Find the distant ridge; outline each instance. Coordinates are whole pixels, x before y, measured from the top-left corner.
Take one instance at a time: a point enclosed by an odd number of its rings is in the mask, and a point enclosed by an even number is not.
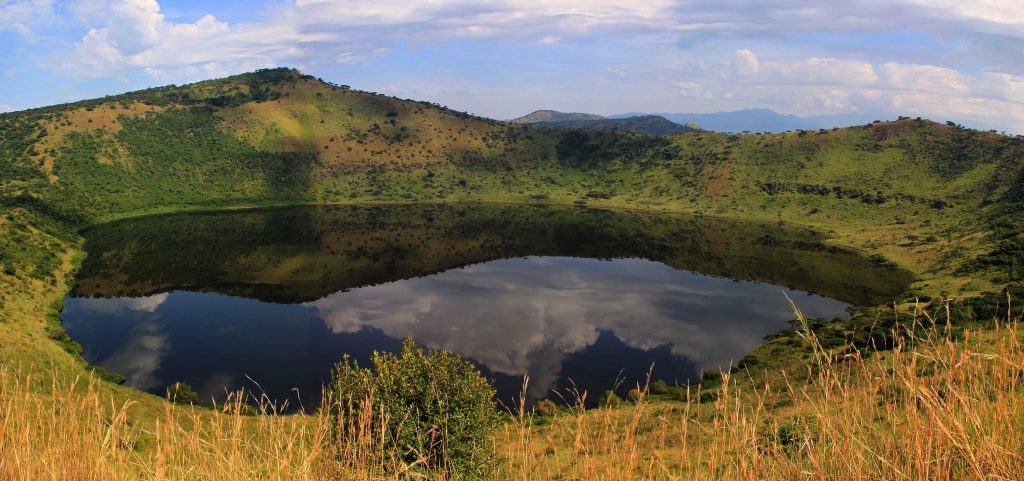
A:
[[[538,110],[527,115],[511,120],[510,123],[523,124],[529,124],[545,122],[559,122],[606,119],[606,117],[600,115],[585,113],[565,113],[552,110]]]
[[[780,114],[770,109],[743,109],[743,110],[709,113],[644,113],[634,112],[614,115],[609,118],[616,119],[647,115],[658,115],[674,122],[684,124],[692,122],[698,124],[706,130],[731,133],[752,132],[757,133],[761,132],[774,133],[797,130],[809,130],[826,129],[866,124],[876,119],[865,114],[851,114],[812,116],[804,117]]]
[[[565,113],[552,110],[539,110],[529,114],[509,121],[515,124],[527,124],[558,128],[598,130],[625,132],[662,136],[703,130],[700,126],[692,122],[684,125],[672,121],[660,115],[638,115],[622,116],[618,118],[608,118],[597,114],[581,113]]]
[[[559,128],[602,130],[637,133],[652,135],[671,135],[689,132],[703,131],[699,125],[692,123],[684,125],[671,121],[659,115],[644,115],[617,119],[606,118],[590,120],[576,120],[552,122],[539,122],[540,125]]]

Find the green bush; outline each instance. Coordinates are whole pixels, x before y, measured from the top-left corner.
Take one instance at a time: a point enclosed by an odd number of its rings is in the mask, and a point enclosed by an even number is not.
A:
[[[663,380],[656,380],[651,383],[650,388],[651,394],[658,395],[665,395],[669,394],[670,390],[668,384]]]
[[[534,406],[534,410],[538,415],[548,417],[553,416],[557,414],[558,408],[556,404],[552,401],[548,399],[545,399],[540,401]]]
[[[482,479],[492,472],[496,459],[491,437],[500,423],[499,413],[493,399],[495,391],[474,365],[447,351],[424,351],[409,338],[403,344],[400,354],[375,352],[372,357],[373,368],[362,368],[347,356],[334,368],[326,408],[334,415],[339,416],[339,426],[359,417],[360,410],[371,410],[372,428],[385,443],[384,452],[398,455],[407,463],[419,463],[434,474],[443,473],[448,479]],[[356,434],[342,427],[337,434],[340,442]]]
[[[194,404],[198,403],[198,394],[188,384],[181,382],[176,382],[167,388],[167,399],[175,403],[184,404]]]
[[[624,401],[612,390],[607,390],[599,397],[597,402],[599,406],[615,406],[620,404]]]

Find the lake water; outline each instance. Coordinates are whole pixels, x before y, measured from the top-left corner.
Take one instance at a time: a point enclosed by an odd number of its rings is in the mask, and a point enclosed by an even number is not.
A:
[[[156,216],[98,225],[85,232],[87,257],[63,312],[64,328],[83,346],[85,360],[127,377],[126,385],[161,395],[174,381],[188,382],[206,401],[241,387],[308,410],[317,406],[321,386],[343,353],[365,364],[374,350],[396,351],[409,336],[426,347],[452,350],[477,364],[495,383],[500,401],[510,402],[520,390],[523,375],[530,374],[530,398],[555,397],[571,388],[589,392],[591,400],[617,383],[633,385],[653,367],[653,378],[684,385],[709,369],[728,369],[773,332],[790,327],[793,313],[783,294],[788,294],[809,317],[840,317],[851,304],[870,304],[901,293],[911,278],[850,252],[825,245],[816,233],[797,228],[694,217],[550,207],[459,205],[441,206],[302,207]]]

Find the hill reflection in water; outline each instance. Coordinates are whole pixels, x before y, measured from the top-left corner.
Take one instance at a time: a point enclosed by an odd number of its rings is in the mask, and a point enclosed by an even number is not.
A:
[[[226,389],[256,389],[249,376],[271,397],[298,403],[295,388],[307,409],[314,406],[330,366],[346,352],[364,363],[374,349],[394,351],[406,336],[432,348],[447,348],[474,361],[496,382],[501,399],[512,399],[525,373],[530,373],[532,398],[572,385],[590,391],[592,399],[613,384],[621,369],[626,385],[636,382],[654,362],[656,378],[684,384],[705,369],[727,368],[793,316],[782,292],[788,293],[809,315],[827,318],[842,315],[846,306],[901,292],[910,277],[842,250],[824,246],[813,233],[792,228],[686,217],[569,209],[497,206],[313,207],[163,216],[106,224],[86,232],[88,256],[62,318],[69,333],[84,346],[89,361],[126,376],[131,386],[157,393],[176,380],[190,383],[206,398],[222,398]]]

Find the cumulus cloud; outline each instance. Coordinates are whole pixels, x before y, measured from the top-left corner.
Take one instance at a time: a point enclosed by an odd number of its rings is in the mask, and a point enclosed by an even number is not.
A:
[[[533,395],[544,396],[559,378],[564,359],[595,344],[601,332],[610,332],[628,346],[646,350],[668,345],[673,355],[693,361],[701,369],[728,368],[728,363],[757,344],[764,335],[784,327],[780,321],[792,315],[777,287],[749,282],[740,290],[733,281],[678,271],[657,263],[640,260],[599,261],[562,258],[527,258],[492,262],[428,277],[337,293],[309,304],[332,332],[350,334],[370,327],[399,340],[410,336],[431,348],[447,348],[486,366],[492,372],[516,377],[530,374]],[[793,294],[811,315],[827,315],[842,310],[842,303],[818,297]],[[762,302],[774,297],[779,303]]]
[[[152,75],[171,69],[195,69],[200,66],[209,74],[219,73],[216,66],[222,63],[241,68],[250,68],[261,64],[270,62],[274,52],[288,49],[288,45],[262,45],[251,37],[252,33],[243,29],[233,29],[211,15],[206,15],[191,23],[175,23],[166,21],[156,0],[116,0],[82,14],[87,18],[97,16],[107,19],[105,25],[90,29],[76,45],[70,54],[62,59],[61,68],[70,75],[81,77],[98,77],[126,71],[143,70]],[[277,35],[277,40],[287,40],[288,35]],[[270,36],[264,40],[273,42],[276,37]]]
[[[0,113],[8,112],[13,111],[13,107],[11,105],[5,104],[0,104]]]

